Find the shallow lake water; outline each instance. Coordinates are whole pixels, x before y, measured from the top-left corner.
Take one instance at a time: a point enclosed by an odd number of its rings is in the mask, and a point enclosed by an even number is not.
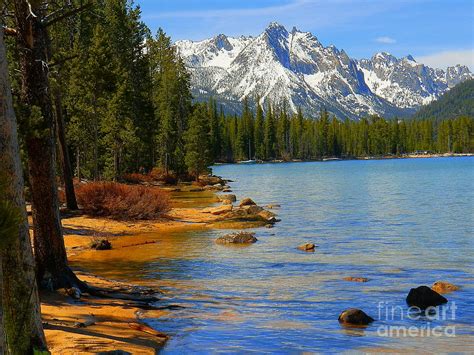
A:
[[[214,167],[214,173],[232,180],[232,189],[238,198],[251,197],[260,205],[280,204],[282,208],[275,210],[282,221],[272,229],[254,229],[259,242],[247,247],[228,247],[214,244],[214,239],[228,231],[197,231],[172,236],[174,252],[163,254],[158,244],[148,248],[150,262],[124,265],[124,272],[154,282],[166,290],[166,303],[185,307],[169,313],[169,317],[152,320],[149,324],[173,336],[162,353],[241,353],[264,352],[276,353],[366,351],[380,351],[390,349],[402,352],[473,352],[474,336],[474,158],[438,158],[370,161],[347,161],[245,165],[224,165]],[[461,286],[461,290],[447,295],[449,302],[436,317],[407,318],[405,298],[411,287],[429,285],[438,280],[445,280]],[[377,320],[366,329],[347,329],[340,326],[337,319],[341,311],[353,307],[360,308]],[[319,246],[314,253],[301,252],[295,247],[309,241]],[[367,277],[370,281],[363,283],[343,281],[346,276]],[[386,334],[395,327],[402,327],[400,333]],[[402,332],[412,326],[412,335]]]

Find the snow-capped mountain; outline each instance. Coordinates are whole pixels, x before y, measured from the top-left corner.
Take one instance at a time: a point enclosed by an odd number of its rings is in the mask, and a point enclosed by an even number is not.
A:
[[[273,104],[280,105],[285,102],[288,108],[295,112],[299,106],[308,114],[315,114],[324,108],[341,118],[347,117],[356,119],[369,114],[377,114],[389,117],[409,114],[421,106],[434,100],[458,83],[474,76],[467,67],[459,65],[446,70],[434,69],[418,63],[410,56],[398,59],[388,53],[378,53],[370,59],[355,60],[333,46],[324,47],[312,33],[298,31],[295,27],[290,33],[284,26],[272,22],[262,34],[256,37],[246,37],[232,38],[221,34],[214,38],[196,42],[186,40],[177,42],[176,47],[191,72],[193,93],[197,100],[204,100],[211,96],[215,98],[231,111],[239,111],[241,101],[246,97],[252,99],[259,98],[261,103],[265,104],[270,100]]]

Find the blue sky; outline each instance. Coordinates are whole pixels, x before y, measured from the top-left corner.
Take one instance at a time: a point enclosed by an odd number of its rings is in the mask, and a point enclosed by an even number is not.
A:
[[[142,8],[143,21],[155,32],[158,27],[162,27],[174,40],[186,39],[199,40],[211,37],[221,33],[232,36],[247,35],[259,35],[271,21],[277,21],[290,29],[294,26],[303,31],[312,32],[325,46],[333,44],[355,58],[367,58],[380,51],[387,51],[399,57],[412,54],[416,60],[434,67],[442,68],[457,63],[468,65],[474,72],[474,0],[284,0],[135,0]]]

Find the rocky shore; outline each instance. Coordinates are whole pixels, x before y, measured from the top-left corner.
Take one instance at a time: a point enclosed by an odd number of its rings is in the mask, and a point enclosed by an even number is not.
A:
[[[103,218],[96,218],[80,214],[65,214],[62,219],[68,256],[71,264],[80,278],[90,285],[111,291],[110,297],[100,297],[86,294],[78,295],[72,290],[61,290],[57,292],[45,292],[41,293],[42,305],[42,313],[47,340],[52,354],[93,354],[119,350],[135,354],[155,354],[166,342],[169,336],[146,325],[146,318],[159,318],[173,311],[160,306],[160,290],[150,289],[143,280],[138,277],[129,283],[115,281],[115,277],[121,276],[122,271],[120,265],[112,261],[119,259],[121,263],[147,262],[148,254],[145,249],[163,241],[163,236],[171,240],[174,233],[223,228],[237,230],[234,236],[223,236],[228,241],[250,243],[257,241],[253,233],[237,232],[249,228],[271,226],[278,221],[276,214],[256,204],[252,199],[246,198],[238,203],[235,195],[229,193],[231,189],[227,181],[215,176],[201,177],[199,184],[183,184],[176,187],[165,187],[171,193],[172,210],[159,220],[149,221],[120,221]],[[84,271],[97,260],[106,261],[110,255],[110,260],[101,277]],[[116,298],[117,293],[123,297]]]

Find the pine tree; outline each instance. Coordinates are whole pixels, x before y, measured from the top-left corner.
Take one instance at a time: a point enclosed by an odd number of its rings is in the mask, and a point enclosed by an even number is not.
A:
[[[155,113],[159,123],[159,131],[157,136],[159,161],[161,166],[167,172],[171,170],[178,175],[184,172],[185,168],[184,159],[184,146],[183,135],[187,128],[187,122],[191,107],[190,78],[184,64],[177,54],[174,47],[172,46],[170,38],[166,36],[162,29],[159,28],[156,40],[152,42],[151,51],[152,70],[154,74],[154,86],[153,84],[155,107]]]
[[[185,134],[186,150],[185,161],[189,174],[199,181],[199,175],[207,171],[208,170],[208,166],[212,164],[211,140],[209,123],[207,115],[208,115],[207,107],[203,104],[197,104],[194,109],[189,121],[189,127]]]
[[[272,111],[271,103],[268,103],[265,120],[264,133],[265,155],[265,159],[270,159],[275,158],[275,130],[274,119]]]
[[[265,153],[264,130],[264,123],[265,125],[264,119],[263,110],[261,106],[258,97],[256,101],[257,102],[256,115],[254,131],[255,157],[257,159],[265,159]]]
[[[211,138],[212,158],[213,161],[217,161],[221,158],[222,154],[222,145],[223,141],[222,134],[222,130],[220,122],[220,118],[217,112],[217,107],[215,99],[210,98],[208,105],[208,112],[210,131]]]

